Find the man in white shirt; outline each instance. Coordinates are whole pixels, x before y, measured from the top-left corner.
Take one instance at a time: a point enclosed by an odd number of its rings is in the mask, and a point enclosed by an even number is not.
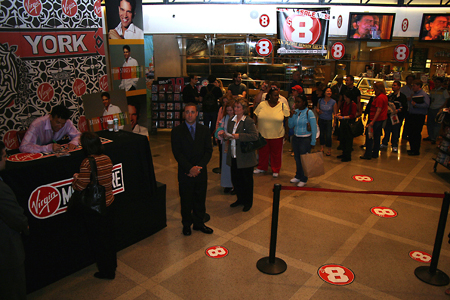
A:
[[[122,112],[120,108],[117,106],[111,104],[110,94],[107,92],[103,92],[101,95],[104,108],[103,116],[105,116],[120,113]]]
[[[129,46],[124,44],[123,48],[123,52],[125,60],[123,64],[122,75],[126,72],[132,73],[130,72],[132,71],[125,68],[127,67],[138,67],[139,65],[136,59],[132,58],[131,55],[131,50]],[[125,89],[125,91],[137,90],[137,84],[139,80],[139,78],[128,78],[126,79],[122,79],[121,83],[119,86],[120,89]]]
[[[135,15],[136,4],[136,0],[119,0],[119,14],[120,22],[116,28],[109,31],[109,39],[143,39],[144,37],[143,31],[132,23],[133,19]]]

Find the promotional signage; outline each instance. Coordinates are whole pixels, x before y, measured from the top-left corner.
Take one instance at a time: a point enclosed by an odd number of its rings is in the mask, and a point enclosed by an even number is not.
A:
[[[400,44],[396,46],[394,50],[394,58],[399,62],[404,62],[408,59],[409,55],[409,49],[407,45],[403,44]]]
[[[337,285],[347,285],[353,282],[355,277],[354,273],[349,269],[343,266],[334,264],[327,264],[329,265],[324,265],[319,268],[318,273],[319,277],[324,281],[330,284]]]
[[[0,58],[2,65],[0,72],[0,95],[0,115],[3,119],[0,123],[0,136],[5,140],[6,133],[24,130],[37,117],[42,116],[51,111],[54,106],[64,104],[73,113],[69,118],[74,124],[78,124],[80,118],[84,113],[84,108],[79,98],[86,94],[94,93],[104,90],[108,90],[106,63],[101,14],[101,0],[88,0],[84,1],[68,0],[55,1],[45,0],[25,0],[23,1],[10,1],[2,6],[2,21],[0,25]],[[16,149],[19,145],[6,140],[7,149]]]
[[[212,246],[206,250],[206,254],[208,257],[215,258],[222,258],[228,255],[228,251],[227,248],[220,246]]]
[[[272,52],[273,48],[272,42],[270,40],[266,39],[262,39],[257,42],[255,47],[257,52],[260,56],[268,56]]]
[[[345,54],[345,45],[340,42],[335,42],[331,48],[331,54],[334,59],[338,60],[343,58]]]
[[[373,180],[373,178],[369,176],[365,175],[355,175],[351,177],[353,178],[353,179],[360,182],[372,182]]]
[[[409,254],[410,257],[415,260],[419,262],[426,263],[430,263],[432,258],[433,257],[429,254],[425,252],[416,250],[415,251],[411,251]]]
[[[372,209],[371,207],[371,212],[376,215],[380,217],[388,218],[392,218],[397,216],[398,215],[397,212],[390,208],[386,207],[373,207]]]
[[[41,186],[35,189],[31,194],[28,201],[28,209],[33,216],[38,219],[45,219],[66,212],[68,203],[73,191],[72,184],[73,178],[64,180]],[[114,166],[112,170],[113,180],[112,178],[113,195],[126,191],[125,190],[122,165],[121,163]]]
[[[327,53],[326,47],[327,43],[328,32],[330,16],[330,12],[329,8],[313,8],[309,9],[291,8],[277,8],[277,30],[278,42],[280,47],[277,52],[281,54],[321,54],[323,55]]]

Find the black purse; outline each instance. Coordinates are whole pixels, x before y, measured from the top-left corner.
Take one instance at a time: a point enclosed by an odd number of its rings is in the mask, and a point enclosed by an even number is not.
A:
[[[258,140],[254,141],[242,142],[240,142],[241,148],[241,152],[244,153],[249,153],[253,151],[255,151],[263,147],[267,144],[267,141],[262,137],[260,133],[258,133]]]
[[[103,215],[106,213],[106,204],[105,187],[98,183],[97,170],[96,162],[94,158],[89,157],[89,162],[91,167],[90,182],[87,186],[83,191],[74,191],[69,201],[68,206],[68,211],[75,211],[94,214]]]

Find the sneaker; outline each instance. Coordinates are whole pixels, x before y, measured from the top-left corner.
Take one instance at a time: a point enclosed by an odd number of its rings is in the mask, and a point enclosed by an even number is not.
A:
[[[273,173],[273,178],[278,178],[279,174],[280,173]]]
[[[290,181],[290,183],[296,183],[300,182],[300,180],[294,177],[294,179],[293,177]]]
[[[384,144],[381,144],[380,147],[380,149],[386,149],[388,146]]]
[[[306,184],[306,182],[304,182],[300,181],[297,185],[297,187],[304,187]]]
[[[393,147],[392,150],[392,152],[397,153],[398,151],[398,147]]]
[[[255,174],[263,173],[266,171],[262,170],[261,170],[257,168],[252,172]]]

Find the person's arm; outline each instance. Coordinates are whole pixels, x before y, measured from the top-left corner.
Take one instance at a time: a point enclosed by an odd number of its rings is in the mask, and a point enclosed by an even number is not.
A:
[[[247,92],[245,89],[240,96],[244,98],[246,98]]]
[[[37,145],[37,141],[39,134],[39,129],[37,125],[31,124],[25,135],[19,148],[20,152],[25,153],[36,153],[49,152],[47,153],[53,152],[53,144],[43,145]],[[41,127],[42,126],[46,125],[44,123],[40,123]]]
[[[428,108],[430,105],[430,99],[428,95],[425,92],[423,93],[424,101],[423,103],[417,103],[413,101],[411,101],[411,104],[414,106],[412,107],[419,108]]]
[[[80,143],[80,138],[81,134],[75,127],[72,122],[69,123],[69,119],[66,123],[66,124],[68,123],[67,133],[66,133],[69,137],[71,141],[69,143],[69,148],[71,144],[72,145],[75,147],[79,145]]]
[[[444,94],[443,92],[445,100],[443,104],[440,108],[441,109],[447,107],[447,102],[448,104],[450,100],[450,96],[447,90],[444,90]]]
[[[206,129],[207,130],[203,130],[204,136],[204,146],[203,144],[204,150],[203,155],[198,164],[200,166],[205,169],[212,156],[213,149],[212,144],[209,128],[205,127]],[[199,129],[198,127],[197,130]]]
[[[90,167],[89,158],[85,158],[81,164],[80,168],[80,172],[74,174],[74,181],[72,182],[72,186],[74,190],[81,191],[85,189],[88,185],[90,182]]]
[[[9,227],[17,232],[21,233],[28,234],[28,222],[27,218],[23,213],[23,209],[19,204],[11,188],[4,183],[1,183],[2,187],[0,193],[0,219]]]
[[[262,96],[264,93],[262,89],[260,89],[260,91],[258,93],[255,97],[253,103],[255,110],[256,108],[262,100]]]
[[[317,129],[317,124],[315,116],[313,112],[311,111],[312,112],[308,114],[308,122],[310,123],[311,131],[311,146],[314,147],[316,143]]]

